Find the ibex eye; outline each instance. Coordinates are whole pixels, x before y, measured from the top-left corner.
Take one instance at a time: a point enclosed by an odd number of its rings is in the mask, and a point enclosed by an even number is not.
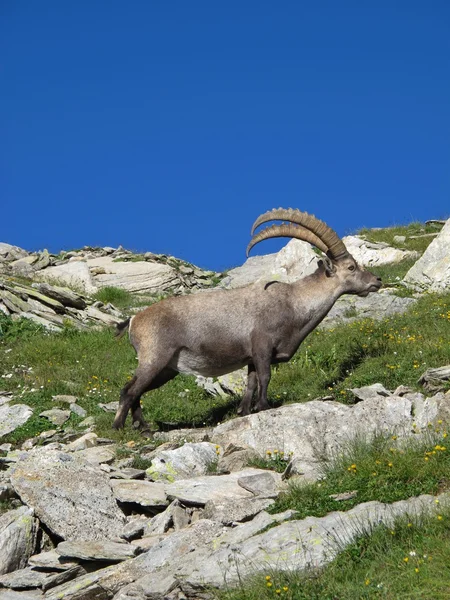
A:
[[[351,265],[347,268],[351,271],[354,271],[355,270],[355,266],[353,265]]]

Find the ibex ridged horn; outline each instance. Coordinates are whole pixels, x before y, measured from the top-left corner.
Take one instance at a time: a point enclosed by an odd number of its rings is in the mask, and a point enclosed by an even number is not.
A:
[[[274,220],[285,220],[303,227],[313,233],[326,247],[325,251],[334,259],[341,258],[349,253],[348,252],[343,242],[334,230],[313,215],[294,209],[286,209],[281,208],[274,209],[263,214],[258,217],[253,225],[251,233],[252,235],[257,227],[263,223]],[[305,240],[316,245],[316,243],[309,240]],[[319,245],[318,248],[322,249]]]
[[[266,228],[253,236],[247,248],[247,256],[254,245],[268,238],[285,237],[294,238],[311,243],[313,245],[325,253],[329,250],[327,247],[318,236],[317,236],[311,231],[300,225],[290,224],[273,225]]]

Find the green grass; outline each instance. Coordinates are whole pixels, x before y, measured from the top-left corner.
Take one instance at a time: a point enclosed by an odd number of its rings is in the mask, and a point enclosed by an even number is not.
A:
[[[416,259],[406,259],[398,263],[379,266],[374,266],[370,267],[370,271],[375,275],[382,278],[383,287],[399,286],[400,283],[406,274],[415,263]],[[403,290],[410,295],[412,294],[405,286],[401,286]]]
[[[450,488],[450,445],[447,449],[448,433],[442,425],[435,423],[425,436],[400,443],[396,436],[377,435],[371,440],[354,440],[329,463],[323,463],[323,477],[320,481],[306,484],[292,483],[287,492],[281,495],[269,511],[275,513],[290,509],[297,510],[296,519],[311,516],[320,517],[334,510],[347,510],[360,503],[374,500],[389,503],[423,494],[434,494]],[[357,491],[356,497],[343,501],[335,501],[330,495]]]
[[[278,598],[289,600],[356,600],[373,599],[396,600],[448,600],[450,587],[450,510],[446,508],[430,516],[407,517],[396,520],[392,527],[378,526],[371,531],[363,532],[352,544],[341,550],[335,559],[321,570],[295,571],[265,571],[242,582],[236,588],[217,593],[217,598],[221,600],[271,600]]]
[[[135,296],[129,292],[123,289],[116,287],[110,286],[106,286],[97,291],[93,297],[94,299],[102,302],[105,304],[111,303],[118,308],[125,308],[133,305]]]
[[[432,233],[438,233],[442,226],[426,225],[419,222],[414,222],[407,225],[401,226],[396,226],[378,229],[361,229],[357,234],[363,236],[369,241],[374,242],[384,242],[393,247],[409,250],[414,250],[423,253],[434,238],[434,236],[416,238],[411,240],[410,236],[419,236]],[[400,243],[393,240],[395,236],[406,236],[405,242]]]

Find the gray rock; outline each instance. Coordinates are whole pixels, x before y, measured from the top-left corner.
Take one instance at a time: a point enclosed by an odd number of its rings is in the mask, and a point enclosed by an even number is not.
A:
[[[314,401],[288,405],[228,421],[215,428],[212,437],[212,441],[221,445],[232,443],[238,446],[250,446],[261,455],[265,456],[267,451],[282,450],[287,457],[291,452],[296,462],[296,472],[305,473],[305,478],[314,479],[320,476],[322,458],[332,456],[351,440],[360,435],[367,439],[378,432],[395,433],[400,437],[410,435],[413,420],[417,422],[417,418],[412,416],[412,412],[418,410],[407,396],[400,397],[394,396],[385,397],[378,395],[352,406],[330,401]],[[438,419],[445,411],[444,402],[433,401],[427,403],[426,412],[429,417]]]
[[[280,492],[281,480],[280,474],[266,471],[255,474],[243,476],[238,479],[238,485],[260,498],[277,498]]]
[[[122,532],[120,535],[120,537],[128,541],[135,539],[142,536],[145,528],[148,523],[149,519],[146,517],[139,515],[135,515],[127,518],[127,522],[123,528]]]
[[[55,408],[45,411],[41,412],[39,416],[47,418],[53,424],[59,426],[63,425],[70,417],[70,411]]]
[[[136,548],[126,543],[121,543],[109,541],[65,541],[58,544],[56,551],[61,557],[66,559],[75,558],[86,561],[96,561],[119,562],[134,557],[137,552]]]
[[[17,260],[24,257],[28,256],[28,252],[20,247],[9,244],[8,243],[0,242],[0,260],[6,261],[10,261]]]
[[[32,568],[28,568],[22,569],[0,576],[0,587],[10,588],[16,590],[27,590],[31,588],[42,588],[44,591],[50,588],[61,584],[87,572],[78,565],[69,569],[55,573],[50,573],[36,570]]]
[[[32,416],[33,412],[31,408],[24,404],[16,404],[11,406],[8,402],[7,404],[0,405],[0,439],[9,433],[13,431],[28,421],[28,419]]]
[[[223,453],[220,454],[219,460],[217,466],[217,472],[221,474],[240,471],[249,465],[252,460],[261,459],[261,455],[256,452],[253,448],[236,446],[233,444],[228,444]]]
[[[100,268],[104,269],[104,274],[100,273],[94,276],[95,285],[99,287],[112,286],[121,288],[131,292],[139,293],[146,292],[152,293],[167,290],[179,284],[179,279],[176,271],[173,267],[163,264],[144,261],[114,262],[115,259],[110,256],[106,256],[87,260],[87,264],[89,268]]]
[[[246,521],[250,519],[273,504],[274,500],[265,498],[252,498],[240,499],[238,503],[235,500],[226,498],[220,501],[209,500],[206,504],[201,518],[219,521],[226,525],[230,525],[237,522]]]
[[[98,437],[96,433],[90,432],[78,438],[66,446],[66,451],[70,452],[74,452],[84,450],[96,446],[98,442]]]
[[[438,236],[432,241],[422,256],[413,266],[404,277],[404,282],[408,285],[417,289],[426,289],[432,291],[442,291],[450,287],[450,219],[448,219]]]
[[[17,569],[25,568],[27,564],[28,559],[33,553],[35,549],[38,526],[38,522],[34,517],[33,509],[23,506],[13,510],[9,511],[0,516],[0,575],[8,573]]]
[[[360,388],[353,388],[349,390],[360,400],[365,400],[381,395],[379,396],[387,397],[391,395],[389,391],[385,389],[383,385],[379,383],[376,383],[371,385]]]
[[[203,475],[207,473],[211,465],[217,462],[218,458],[215,445],[208,442],[202,442],[198,443],[186,443],[182,446],[176,449],[157,452],[152,461],[151,465],[147,470],[148,477],[155,481],[164,480],[170,482],[191,477]]]
[[[68,262],[58,266],[50,266],[35,273],[35,278],[41,281],[47,282],[54,286],[57,281],[57,287],[63,287],[67,286],[76,290],[81,290],[85,293],[92,294],[97,291],[97,287],[95,286],[86,262],[77,261]]]
[[[38,598],[42,598],[42,593],[37,590],[28,590],[23,592],[19,592],[11,590],[5,589],[0,589],[0,600],[35,600]]]
[[[308,243],[293,238],[284,248],[282,248],[278,253],[251,257],[240,267],[230,270],[225,278],[220,282],[219,287],[230,288],[235,288],[244,286],[250,283],[259,282],[280,281],[291,282],[299,279],[315,271],[317,267],[317,255]]]
[[[74,308],[83,310],[87,306],[85,298],[81,295],[73,291],[66,287],[53,286],[46,283],[42,283],[38,284],[33,284],[33,288],[35,285],[39,291],[46,296],[55,300],[65,306],[69,306]]]
[[[68,404],[76,403],[77,402],[77,398],[75,396],[71,395],[55,395],[51,397],[54,402],[58,402]]]
[[[450,379],[450,365],[437,368],[431,368],[426,370],[420,377],[419,381],[424,387],[426,389],[430,391],[439,391],[445,389],[446,384]]]
[[[106,412],[116,412],[119,406],[119,402],[117,401],[112,401],[114,402],[106,403],[98,403],[98,406],[104,410]]]
[[[169,498],[178,499],[184,504],[191,506],[204,506],[208,500],[216,500],[220,501],[224,498],[232,498],[237,502],[244,498],[252,498],[253,494],[242,488],[238,483],[239,478],[249,475],[259,474],[264,471],[249,468],[242,471],[220,476],[209,476],[197,477],[185,480],[180,480],[165,486],[166,493]]]
[[[400,235],[396,235],[393,237],[393,241],[400,244],[404,243],[406,240],[406,236]]]
[[[34,449],[28,453],[22,453],[11,476],[11,483],[23,502],[34,507],[36,515],[53,533],[65,539],[86,541],[112,539],[120,535],[124,522],[124,517],[117,505],[110,486],[108,476],[96,466],[77,456],[44,447]]]
[[[417,302],[416,298],[399,297],[386,290],[383,290],[376,294],[371,294],[365,298],[349,295],[341,297],[335,304],[319,327],[328,328],[332,327],[337,323],[344,323],[369,318],[380,320],[392,315],[401,314]]]
[[[28,565],[34,567],[46,570],[59,571],[64,571],[78,566],[78,563],[73,561],[67,560],[63,558],[54,550],[50,550],[31,556],[28,561]]]
[[[87,411],[83,408],[77,404],[72,403],[71,405],[70,403],[70,410],[78,416],[82,418],[85,418],[87,415]]]
[[[345,236],[343,240],[348,250],[356,260],[360,266],[365,267],[378,266],[398,263],[406,259],[413,259],[418,258],[419,253],[415,251],[402,250],[391,247],[384,243],[371,243],[358,236]]]
[[[135,503],[147,508],[160,509],[165,507],[169,504],[164,487],[164,484],[137,480],[111,480],[113,492],[117,500],[124,503]]]
[[[109,464],[113,462],[115,458],[115,454],[116,446],[113,444],[109,445],[103,446],[97,446],[89,447],[85,449],[81,450],[75,452],[74,455],[94,465]]]

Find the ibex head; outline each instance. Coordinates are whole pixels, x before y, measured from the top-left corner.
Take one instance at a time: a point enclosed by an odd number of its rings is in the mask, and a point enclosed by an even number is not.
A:
[[[335,277],[343,293],[355,294],[365,297],[371,292],[378,291],[382,284],[381,279],[371,273],[360,268],[342,241],[334,230],[313,215],[294,209],[287,209],[279,208],[267,212],[259,216],[253,225],[251,233],[253,236],[247,248],[247,256],[254,245],[268,238],[283,237],[296,238],[310,243],[324,253],[318,267],[323,269],[327,277]],[[255,229],[262,224],[274,220],[288,221],[285,223],[267,227],[255,235]]]

